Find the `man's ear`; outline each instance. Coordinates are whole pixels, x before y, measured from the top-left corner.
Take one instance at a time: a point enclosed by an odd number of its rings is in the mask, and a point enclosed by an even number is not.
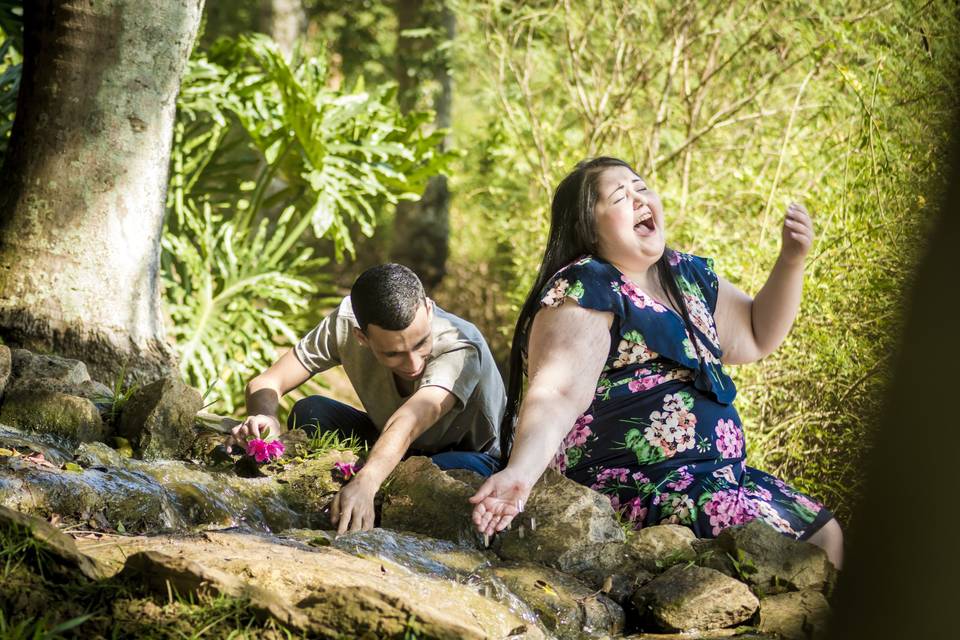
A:
[[[366,347],[369,346],[367,338],[362,330],[358,327],[353,327],[352,329],[355,337],[360,344]]]
[[[428,319],[432,319],[434,307],[434,302],[429,298],[425,298],[425,304],[428,316]]]

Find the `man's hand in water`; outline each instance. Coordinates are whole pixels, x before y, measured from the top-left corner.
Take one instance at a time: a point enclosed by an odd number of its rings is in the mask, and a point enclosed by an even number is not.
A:
[[[365,479],[362,471],[339,491],[333,501],[331,508],[331,519],[334,525],[338,525],[337,535],[350,531],[371,530],[374,526],[375,515],[374,508],[374,498],[379,487]]]
[[[247,441],[254,439],[262,439],[268,434],[279,435],[281,431],[280,424],[276,417],[262,414],[249,416],[239,425],[235,427],[231,430],[231,435],[227,437],[225,444],[228,452],[232,452],[233,446],[238,446],[245,450]]]

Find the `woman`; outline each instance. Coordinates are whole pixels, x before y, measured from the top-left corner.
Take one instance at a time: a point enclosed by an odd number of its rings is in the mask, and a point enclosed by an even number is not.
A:
[[[812,222],[803,207],[792,203],[784,216],[781,253],[763,288],[753,299],[714,273],[710,261],[671,250],[665,246],[663,209],[659,198],[626,162],[605,157],[582,162],[559,184],[553,202],[550,235],[537,280],[520,313],[512,350],[507,412],[501,431],[502,449],[511,453],[505,469],[489,478],[472,498],[474,522],[482,534],[503,530],[521,510],[533,485],[551,463],[570,478],[608,495],[614,507],[637,528],[667,522],[689,525],[699,537],[714,537],[724,528],[760,517],[785,535],[820,545],[838,568],[842,560],[842,532],[829,510],[774,477],[746,466],[742,423],[732,404],[736,389],[721,365],[754,362],[772,352],[788,334],[800,304],[804,260],[813,239]],[[525,360],[529,371],[528,390],[524,398],[522,380]]]

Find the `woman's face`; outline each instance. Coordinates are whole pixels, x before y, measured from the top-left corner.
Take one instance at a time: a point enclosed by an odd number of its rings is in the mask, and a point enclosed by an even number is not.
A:
[[[662,204],[657,194],[649,188],[643,180],[626,167],[617,166],[605,169],[598,179],[598,199],[595,209],[595,218],[598,237],[598,252],[601,257],[615,264],[637,269],[648,267],[661,258],[665,245],[664,222]]]

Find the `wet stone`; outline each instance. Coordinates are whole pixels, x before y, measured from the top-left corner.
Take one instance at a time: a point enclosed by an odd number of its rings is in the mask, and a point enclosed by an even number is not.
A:
[[[530,563],[509,563],[486,570],[504,583],[506,587],[530,607],[535,612],[546,629],[562,640],[573,640],[583,638],[603,638],[620,633],[624,625],[624,613],[622,608],[601,592],[593,589],[573,577],[555,570]]]
[[[705,630],[724,628],[744,622],[752,616],[759,604],[757,598],[746,585],[717,571],[693,565],[675,565],[640,589],[634,595],[632,600],[637,610],[646,618],[646,622],[666,631]]]
[[[757,519],[747,524],[727,528],[717,536],[714,547],[717,552],[703,564],[745,581],[759,594],[772,595],[789,591],[812,589],[828,592],[836,578],[836,571],[821,548],[807,542],[797,541],[780,534],[761,520]]]
[[[759,629],[763,632],[776,634],[787,640],[807,640],[822,636],[826,630],[830,612],[830,607],[825,597],[819,591],[811,590],[800,591],[771,596],[760,601],[760,618]]]
[[[191,449],[196,435],[195,424],[196,416],[202,405],[202,400],[198,391],[184,384],[178,377],[168,376],[143,387],[133,393],[123,408],[118,426],[118,434],[128,439],[143,459],[176,459],[185,457]]]
[[[26,430],[57,435],[76,442],[91,442],[105,439],[109,434],[96,405],[88,399],[55,391],[27,389],[21,388],[15,390],[8,387],[0,407],[0,423]]]

